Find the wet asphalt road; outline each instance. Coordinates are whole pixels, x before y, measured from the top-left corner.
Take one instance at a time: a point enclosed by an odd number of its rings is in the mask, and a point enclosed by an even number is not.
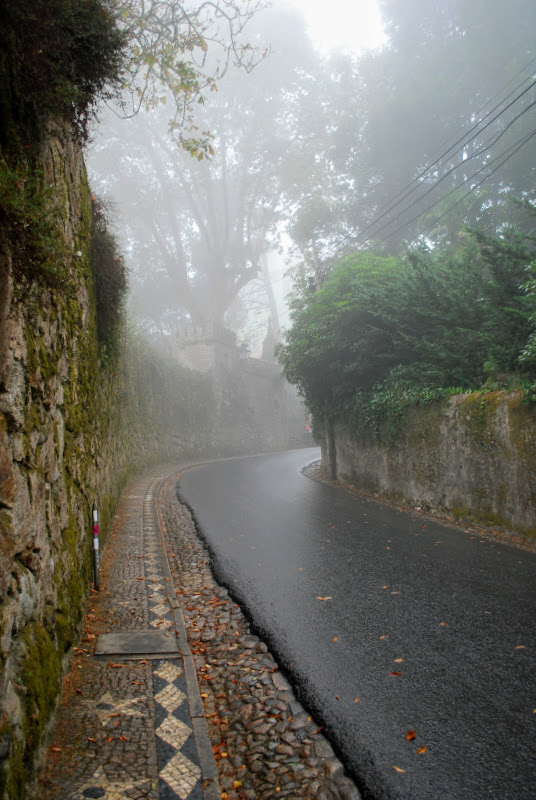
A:
[[[192,508],[213,555],[216,574],[245,609],[287,673],[301,698],[322,722],[366,798],[409,798],[416,800],[535,800],[536,786],[536,556],[413,515],[353,497],[341,490],[315,482],[300,473],[303,466],[319,457],[319,450],[310,449],[213,463],[186,473],[179,483],[180,496]],[[416,731],[416,739],[406,742],[406,731]]]

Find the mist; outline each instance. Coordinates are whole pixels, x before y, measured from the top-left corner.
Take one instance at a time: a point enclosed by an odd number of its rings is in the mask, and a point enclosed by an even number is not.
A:
[[[256,11],[241,34],[255,55],[253,69],[228,67],[196,106],[190,121],[177,134],[175,97],[163,87],[159,100],[126,120],[118,108],[102,109],[88,158],[92,187],[106,204],[130,270],[129,316],[151,341],[194,369],[206,369],[184,350],[184,342],[207,338],[237,343],[228,364],[250,356],[275,364],[274,350],[291,321],[280,289],[292,281],[297,294],[322,281],[345,255],[365,253],[397,257],[413,246],[456,247],[469,227],[493,236],[511,225],[527,232],[532,224],[519,201],[534,203],[534,146],[536,131],[535,58],[532,33],[536,22],[536,8],[526,0],[465,3],[456,0],[432,5],[423,1],[380,0],[379,7],[386,38],[384,45],[358,54],[320,52],[309,39],[303,15],[282,3]],[[217,54],[209,47],[204,61],[209,71],[218,72]]]

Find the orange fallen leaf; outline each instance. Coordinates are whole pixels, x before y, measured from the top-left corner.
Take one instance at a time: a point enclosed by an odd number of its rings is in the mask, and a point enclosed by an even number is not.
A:
[[[387,589],[388,587],[385,585],[380,588],[384,589]]]
[[[445,622],[441,622],[440,625],[441,627],[445,627],[447,623]]]
[[[58,746],[53,746],[49,749],[51,749],[51,751],[57,753],[62,752],[62,748]]]
[[[354,703],[358,703],[359,701],[359,697],[356,697],[354,701]]]
[[[108,737],[105,741],[105,743],[110,743],[114,738],[115,737],[112,736]]]
[[[91,737],[87,737],[87,741],[91,742],[96,743],[96,739],[95,739]]]
[[[427,749],[426,746],[422,746],[422,747],[416,750],[417,754],[423,754],[425,753]]]
[[[385,640],[383,639],[389,638],[385,635],[379,637],[380,640]]]
[[[406,771],[406,770],[394,765],[393,764],[392,768],[399,773],[405,773]]]
[[[333,598],[329,596],[324,597],[318,596],[317,596],[316,600],[325,601],[332,600]]]
[[[395,660],[394,658],[394,663],[401,663],[403,662],[403,658],[396,658]]]
[[[392,676],[402,676],[402,673],[400,672],[394,671],[389,674]]]
[[[405,737],[406,739],[406,741],[411,741],[415,739],[416,737],[416,731],[412,730],[408,730]]]
[[[126,737],[123,735],[118,737],[120,741],[124,741],[124,742],[128,741],[127,737]]]
[[[332,639],[332,643],[333,641],[334,643],[338,641],[338,637],[336,636]]]
[[[515,649],[519,650],[522,649],[526,649],[526,647],[522,645],[518,645],[520,646],[516,646]]]

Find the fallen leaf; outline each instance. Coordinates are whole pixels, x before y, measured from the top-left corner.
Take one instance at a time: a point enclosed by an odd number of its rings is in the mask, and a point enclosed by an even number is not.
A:
[[[332,643],[333,641],[334,643],[338,641],[338,637],[336,636],[332,639]]]
[[[402,673],[400,672],[394,671],[389,674],[392,676],[402,676]]]
[[[383,639],[389,638],[385,635],[383,635],[378,638],[381,640],[385,640]]]
[[[440,625],[441,627],[445,627],[447,623],[445,622],[441,622]]]
[[[385,585],[380,588],[384,589],[387,589],[388,587]]]
[[[51,751],[57,753],[62,752],[62,748],[58,746],[53,746],[49,749],[51,749]]]
[[[354,703],[358,703],[359,701],[359,697],[356,697],[354,701]]]
[[[233,784],[233,788],[236,789],[240,788],[242,786],[242,782],[238,780],[234,780]]]
[[[526,649],[526,647],[522,645],[518,645],[520,646],[516,646],[515,649],[518,650],[522,649]]]
[[[317,596],[316,600],[325,601],[332,600],[333,598],[329,596],[324,597],[318,596]]]
[[[393,764],[392,768],[399,773],[405,773],[406,771],[406,770],[394,765]]]
[[[124,742],[128,741],[128,738],[123,735],[122,735],[118,737],[120,741],[124,741]]]
[[[411,741],[415,739],[416,737],[416,731],[412,730],[408,730],[405,737],[406,739],[406,741]]]
[[[416,750],[417,754],[423,754],[425,753],[427,749],[426,746],[422,746],[422,747]]]
[[[87,741],[91,742],[96,743],[96,739],[95,739],[91,737],[87,737]]]
[[[108,737],[105,741],[105,743],[110,743],[114,738],[115,737],[112,736]]]
[[[396,658],[395,660],[394,658],[394,663],[401,663],[403,662],[403,658]]]

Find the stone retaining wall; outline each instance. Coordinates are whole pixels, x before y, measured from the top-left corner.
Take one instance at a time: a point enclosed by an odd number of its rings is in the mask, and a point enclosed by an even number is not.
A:
[[[322,444],[324,470],[334,476],[356,486],[397,501],[445,513],[456,518],[466,518],[485,525],[498,526],[527,535],[536,536],[536,414],[533,405],[524,404],[521,393],[492,392],[460,395],[425,407],[406,409],[399,421],[395,432],[369,432],[355,436],[346,425],[335,424],[333,434],[335,446],[330,448],[327,434]]]
[[[195,456],[231,454],[272,448],[267,434],[250,413],[247,419],[235,391],[228,396],[232,414],[240,420],[241,441],[226,441],[222,433],[220,401],[215,395],[211,376],[197,374],[154,352],[134,331],[124,332],[120,360],[115,360],[98,344],[94,282],[91,265],[91,201],[82,154],[64,128],[45,137],[40,160],[66,255],[59,270],[67,279],[54,289],[54,281],[16,279],[13,268],[13,240],[0,228],[0,781],[0,798],[14,800],[27,796],[26,779],[30,780],[57,701],[63,669],[81,622],[92,577],[91,505],[95,500],[100,510],[101,540],[105,541],[108,525],[124,482],[135,472],[154,463],[167,463]]]

